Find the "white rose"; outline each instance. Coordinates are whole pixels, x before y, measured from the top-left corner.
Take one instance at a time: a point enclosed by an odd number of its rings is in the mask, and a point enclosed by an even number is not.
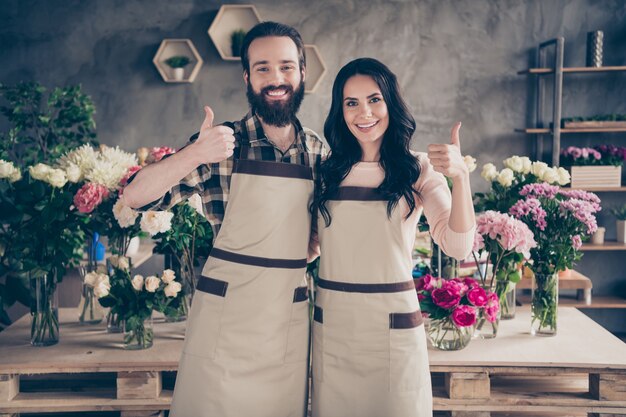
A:
[[[528,174],[531,172],[532,162],[529,158],[524,156],[520,158],[522,162],[522,168],[521,172],[524,174]]]
[[[513,157],[508,158],[503,161],[504,166],[510,169],[515,172],[522,172],[523,168],[523,164],[522,159],[518,156],[511,156]]]
[[[119,258],[119,256],[117,255],[112,255],[107,258],[107,259],[111,267],[118,268]]]
[[[101,285],[107,287],[109,290],[111,286],[110,284],[110,280],[109,276],[103,273],[99,273],[98,276],[97,281],[97,285]]]
[[[21,171],[18,169],[16,169],[9,178],[8,177],[10,183],[16,182],[17,181],[21,179],[22,177]]]
[[[204,216],[202,199],[201,199],[200,195],[196,193],[191,196],[187,201],[187,202],[199,215]]]
[[[3,160],[0,160],[0,179],[8,179],[11,183],[21,179],[21,174],[20,170],[16,168],[12,162]]]
[[[543,173],[544,175],[545,170],[549,168],[547,164],[543,162],[537,161],[532,163],[531,168],[531,173],[540,179],[543,178]]]
[[[571,178],[570,174],[568,170],[562,167],[559,167],[557,171],[559,178],[558,183],[559,181],[559,185],[563,186],[569,184],[571,180]]]
[[[42,163],[38,163],[37,165],[29,167],[29,171],[31,178],[38,180],[44,180],[46,179],[48,174],[51,169],[51,167],[47,165]]]
[[[68,181],[72,183],[76,183],[81,180],[82,173],[80,168],[76,165],[72,163],[71,163],[66,167],[65,171]]]
[[[160,280],[158,277],[154,276],[150,276],[146,278],[145,283],[145,287],[148,292],[154,292],[158,289],[160,284]]]
[[[499,174],[495,166],[491,163],[488,163],[483,166],[481,174],[481,177],[490,182],[496,179]]]
[[[162,281],[167,284],[168,284],[174,280],[176,276],[174,271],[170,269],[167,269],[163,271],[162,277]]]
[[[497,178],[498,183],[505,187],[509,187],[512,183],[514,178],[514,172],[509,168],[504,168],[499,174]]]
[[[470,155],[467,155],[463,157],[464,162],[468,169],[468,173],[469,171],[470,173],[476,170],[477,166],[476,163],[476,159],[474,158]]]
[[[51,169],[46,177],[47,182],[54,187],[59,188],[63,187],[67,182],[67,178],[65,172],[61,169]]]
[[[143,286],[144,280],[144,279],[142,275],[135,275],[132,279],[131,283],[132,283],[133,288],[137,291],[141,291]]]
[[[110,290],[110,286],[105,285],[105,283],[101,282],[94,287],[94,294],[97,298],[101,298],[106,296],[109,295]]]
[[[113,209],[114,216],[121,228],[126,228],[134,225],[139,214],[138,212],[127,206],[122,202],[122,199],[118,199],[116,203],[114,204]]]
[[[552,168],[547,168],[543,173],[542,177],[540,177],[542,180],[550,184],[558,183],[559,179],[559,175],[556,169]]]
[[[175,281],[172,281],[164,288],[164,292],[167,297],[174,297],[181,291],[182,287],[180,283]]]
[[[122,270],[128,270],[130,267],[130,263],[128,258],[123,256],[120,256],[118,259],[118,268]]]
[[[163,233],[167,231],[171,228],[171,221],[173,217],[173,213],[166,211],[154,211],[150,210],[142,214],[142,219],[141,217],[140,224],[141,230],[146,232],[153,236],[159,233]]]
[[[99,276],[100,275],[96,272],[90,272],[85,275],[84,279],[84,283],[89,286],[93,288],[94,287],[98,284]]]

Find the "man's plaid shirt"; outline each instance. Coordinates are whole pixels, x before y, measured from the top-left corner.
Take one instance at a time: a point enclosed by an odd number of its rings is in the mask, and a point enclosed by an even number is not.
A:
[[[235,147],[233,156],[221,162],[201,165],[185,177],[161,198],[141,208],[141,210],[165,210],[197,193],[202,198],[205,215],[211,224],[216,236],[222,223],[228,199],[233,165],[233,160],[239,157],[242,140],[246,132],[250,143],[249,145],[247,159],[282,162],[304,165],[312,167],[314,178],[317,178],[317,170],[322,159],[327,154],[327,149],[316,133],[309,129],[303,128],[298,120],[295,121],[296,135],[296,141],[284,153],[272,144],[266,136],[258,119],[255,115],[250,112],[241,120],[227,125],[233,128],[235,139]],[[194,141],[199,137],[197,133],[190,138],[189,143]]]

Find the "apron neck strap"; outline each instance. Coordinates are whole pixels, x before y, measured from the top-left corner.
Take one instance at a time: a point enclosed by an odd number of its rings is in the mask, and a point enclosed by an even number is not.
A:
[[[248,159],[248,152],[250,145],[248,133],[245,127],[246,126],[242,126],[239,133],[239,137],[240,141],[239,145],[239,154],[235,155],[235,159],[246,160]],[[225,122],[223,125],[235,130],[235,126],[233,122]]]

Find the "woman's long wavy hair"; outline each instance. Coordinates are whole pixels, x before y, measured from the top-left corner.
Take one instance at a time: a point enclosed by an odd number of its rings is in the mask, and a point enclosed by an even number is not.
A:
[[[340,184],[348,174],[353,166],[362,159],[362,150],[357,140],[346,125],[343,114],[343,91],[347,80],[356,75],[370,76],[378,85],[389,112],[389,126],[384,135],[380,151],[380,163],[385,173],[384,180],[377,189],[388,202],[387,213],[389,217],[401,198],[405,198],[410,210],[406,217],[410,216],[416,207],[415,197],[417,193],[413,186],[419,177],[420,169],[418,160],[410,153],[409,144],[416,127],[416,123],[400,93],[396,76],[383,63],[371,58],[361,58],[352,61],[344,66],[338,73],[333,85],[331,107],[324,125],[324,133],[331,150],[329,157],[321,165],[314,200],[311,208],[314,215],[319,209],[328,228],[332,220],[326,205],[327,201],[331,199],[337,194]]]

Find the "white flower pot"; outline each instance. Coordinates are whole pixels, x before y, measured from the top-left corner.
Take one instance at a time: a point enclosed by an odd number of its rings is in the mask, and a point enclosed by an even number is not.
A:
[[[130,240],[125,256],[129,257],[133,257],[137,255],[139,249],[140,243],[140,239],[137,235]]]
[[[174,80],[179,81],[183,81],[184,77],[184,68],[174,68],[173,71],[172,70]]]
[[[616,224],[617,234],[617,241],[622,243],[626,243],[626,220],[617,220]]]

